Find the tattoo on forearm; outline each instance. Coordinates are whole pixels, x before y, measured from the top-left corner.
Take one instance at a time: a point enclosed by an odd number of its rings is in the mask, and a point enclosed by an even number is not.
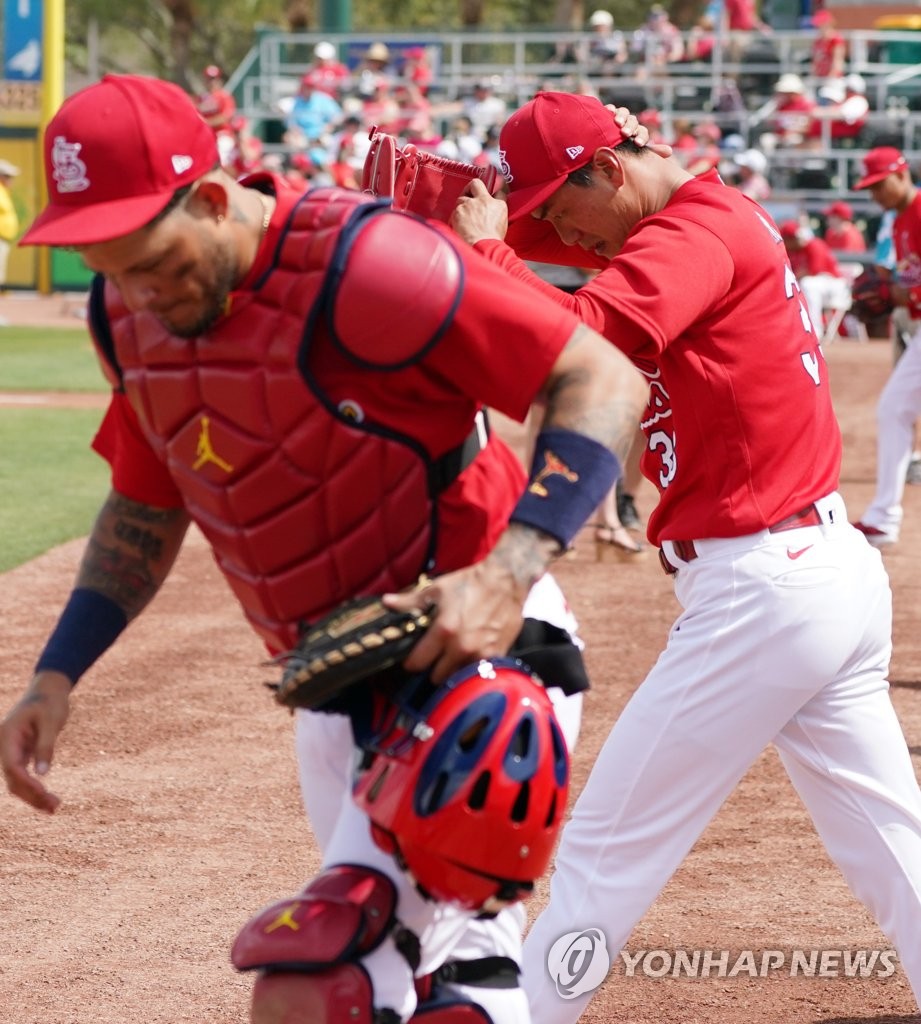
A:
[[[143,529],[135,523],[118,520],[113,528],[117,538],[127,544],[138,549],[144,557],[153,561],[159,561],[162,555],[162,538],[158,537],[149,530]]]
[[[182,509],[162,509],[131,501],[119,495],[113,495],[102,509],[85,552],[77,584],[103,593],[121,606],[130,620],[139,613],[155,594],[171,564],[182,535],[175,532],[178,525],[184,530],[187,515]]]

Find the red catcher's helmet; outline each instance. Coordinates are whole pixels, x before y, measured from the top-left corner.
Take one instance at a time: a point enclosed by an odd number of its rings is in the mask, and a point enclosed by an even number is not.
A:
[[[369,816],[375,843],[392,855],[426,896],[488,914],[529,895],[535,881],[548,867],[565,810],[569,777],[569,762],[566,746],[546,690],[521,661],[499,657],[467,667],[436,687],[418,681],[396,702],[398,709],[390,725],[367,745],[374,758],[356,783],[355,801]]]

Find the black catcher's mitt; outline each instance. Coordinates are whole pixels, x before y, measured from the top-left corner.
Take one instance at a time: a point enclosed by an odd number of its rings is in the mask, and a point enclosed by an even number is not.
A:
[[[891,292],[892,275],[890,270],[884,266],[870,265],[852,283],[851,294],[852,298],[851,313],[865,323],[890,315],[894,307]]]
[[[394,611],[385,606],[380,597],[366,597],[348,601],[309,626],[295,649],[276,658],[283,666],[283,679],[275,688],[276,701],[289,708],[317,708],[342,694],[354,685],[402,661],[430,625],[433,615],[431,610]]]

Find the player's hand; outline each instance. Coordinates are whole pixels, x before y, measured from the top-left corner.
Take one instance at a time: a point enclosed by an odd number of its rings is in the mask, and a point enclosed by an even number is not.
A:
[[[483,239],[493,239],[504,240],[508,226],[508,208],[501,193],[498,197],[493,197],[480,179],[473,178],[467,188],[465,195],[460,197],[450,219],[450,225],[457,235],[471,245]]]
[[[525,595],[509,574],[499,571],[486,560],[471,567],[439,577],[420,590],[404,594],[387,594],[384,599],[386,606],[400,610],[435,606],[435,619],[404,662],[404,668],[412,672],[428,671],[433,682],[440,683],[460,669],[483,658],[500,656],[507,653],[522,627],[522,609]]]
[[[612,104],[607,104],[605,108],[612,112],[615,122],[626,137],[631,139],[638,146],[646,148],[662,157],[672,156],[672,147],[665,143],[658,143],[650,142],[649,130],[625,107],[618,107]]]
[[[47,671],[36,675],[21,699],[10,711],[0,725],[0,762],[9,792],[37,810],[52,814],[60,804],[60,799],[46,788],[39,778],[48,772],[52,762],[55,743],[68,718],[71,681],[59,673]]]

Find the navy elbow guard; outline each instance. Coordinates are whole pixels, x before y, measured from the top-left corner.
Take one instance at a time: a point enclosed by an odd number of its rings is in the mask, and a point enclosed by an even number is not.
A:
[[[583,434],[563,428],[546,428],[537,436],[530,480],[524,493],[512,513],[509,521],[531,526],[556,539],[564,550],[569,547],[578,532],[620,476],[621,468],[618,457],[602,444]]]
[[[50,670],[62,673],[75,685],[79,679],[114,642],[127,625],[127,617],[123,609],[109,597],[88,588],[76,588],[72,593],[44,650],[35,667],[35,672]]]

